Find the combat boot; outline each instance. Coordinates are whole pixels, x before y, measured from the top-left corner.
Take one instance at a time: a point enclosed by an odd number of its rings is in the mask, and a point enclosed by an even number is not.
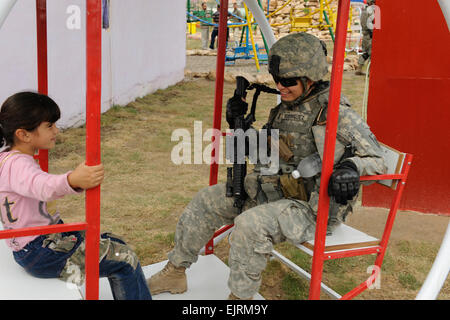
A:
[[[178,294],[187,291],[187,280],[184,267],[176,267],[169,261],[163,269],[154,275],[150,279],[146,280],[152,295],[156,295],[163,292],[169,292],[172,294]]]
[[[364,75],[366,74],[362,72],[362,69],[363,65],[359,65],[358,63],[358,66],[355,72],[355,75]]]
[[[236,296],[231,292],[227,299],[228,300],[253,300],[253,298],[241,299],[240,298]]]

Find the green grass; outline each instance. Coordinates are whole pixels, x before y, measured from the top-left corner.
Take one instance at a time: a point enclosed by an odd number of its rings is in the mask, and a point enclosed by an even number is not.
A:
[[[420,288],[421,286],[421,282],[418,281],[415,277],[415,276],[407,272],[403,272],[399,274],[398,279],[400,283],[405,289],[416,290]]]
[[[308,298],[308,294],[309,286],[306,281],[302,279],[296,275],[292,273],[288,273],[283,277],[282,282],[282,288],[285,293],[285,300],[305,300]]]

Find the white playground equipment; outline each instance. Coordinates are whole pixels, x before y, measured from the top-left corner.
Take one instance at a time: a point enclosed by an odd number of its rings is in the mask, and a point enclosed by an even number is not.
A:
[[[1,2],[0,3],[0,28],[2,27],[3,23],[11,10],[17,1],[18,0],[5,0]]]
[[[84,293],[84,288],[77,288],[56,279],[39,279],[29,276],[14,262],[9,248],[1,240],[0,249],[1,286],[0,293],[0,299],[89,299]],[[228,267],[213,254],[198,257],[199,261],[190,268],[187,273],[189,290],[185,293],[180,295],[161,294],[154,297],[156,299],[202,299],[206,300],[225,299],[230,294],[226,283],[229,271]],[[450,225],[428,279],[417,298],[422,299],[434,299],[442,286],[449,269]],[[326,238],[326,246],[333,246],[350,245],[355,242],[366,245],[356,250],[372,250],[366,246],[373,246],[374,238],[352,229],[340,238],[339,232],[335,233],[334,238]],[[248,7],[253,13],[270,47],[275,42],[275,38],[265,17],[256,0],[245,0]],[[2,0],[0,4],[0,28],[13,6],[17,0]],[[98,293],[94,299],[113,299],[106,279],[100,279]],[[159,270],[164,266],[165,261],[142,267],[147,278]],[[450,5],[449,0],[439,0],[448,22],[450,18]],[[331,289],[320,283],[322,290],[339,299]],[[339,250],[335,247],[329,254],[339,256]],[[309,250],[314,244],[313,240],[304,249]],[[273,256],[282,260],[286,260],[274,252]],[[261,295],[256,295],[254,299],[263,299]],[[284,261],[289,265],[291,261]],[[323,249],[326,249],[324,240]],[[377,250],[377,246],[375,246],[373,250]],[[51,232],[49,227],[47,233]],[[307,279],[309,275],[304,275]]]
[[[440,6],[446,20],[450,32],[450,0],[437,0]]]
[[[432,300],[436,299],[450,271],[450,224],[449,222],[446,233],[444,237],[440,248],[432,267],[428,275],[417,296],[416,295],[416,300]]]

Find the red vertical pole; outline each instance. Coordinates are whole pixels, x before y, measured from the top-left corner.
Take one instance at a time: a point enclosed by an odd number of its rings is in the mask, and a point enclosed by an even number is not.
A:
[[[213,129],[221,130],[222,107],[223,97],[224,73],[225,66],[226,46],[227,25],[228,15],[228,0],[220,0],[220,12],[218,38],[218,48],[216,66],[215,100],[213,118]],[[212,161],[210,167],[210,175],[209,184],[214,186],[217,182],[218,174],[218,163],[214,160],[216,150],[219,150],[220,142],[218,139],[213,136],[214,147],[211,154]],[[205,254],[208,255],[213,253],[214,247],[213,238],[205,245]]]
[[[47,53],[47,21],[46,4],[46,0],[36,0],[36,7],[37,41],[37,65],[38,87],[38,92],[47,95],[48,93],[48,76]],[[48,172],[48,150],[39,150],[38,156],[39,164],[42,170]]]
[[[386,250],[393,226],[394,222],[400,203],[405,186],[408,176],[413,156],[411,154],[407,154],[403,164],[402,175],[403,175],[402,179],[398,181],[397,189],[389,212],[388,218],[386,222],[385,228],[380,243],[381,251],[378,255],[376,259],[374,264],[380,268],[383,261]]]
[[[320,291],[322,278],[323,264],[323,255],[325,244],[329,206],[330,199],[327,192],[329,179],[333,169],[336,134],[338,122],[339,110],[345,51],[345,47],[349,12],[350,0],[339,0],[336,33],[333,57],[333,62],[327,116],[326,132],[324,148],[324,155],[319,195],[319,200],[315,236],[314,248],[309,299],[320,299]]]
[[[86,66],[87,82],[86,105],[86,165],[98,165],[101,161],[100,134],[101,92],[101,0],[87,0],[86,25],[86,57],[87,61]],[[88,228],[86,234],[86,300],[98,300],[99,294],[99,251],[100,229],[100,186],[92,189],[86,190],[86,220],[88,224]]]
[[[225,67],[226,45],[227,26],[228,14],[228,0],[220,0],[220,15],[218,37],[218,48],[216,64],[216,74],[215,99],[213,119],[213,129],[221,130],[222,107],[223,97],[224,71]],[[218,169],[218,164],[215,160],[215,153],[219,148],[221,142],[213,138],[214,147],[211,156],[212,162],[210,168],[210,185],[213,185],[217,183]]]

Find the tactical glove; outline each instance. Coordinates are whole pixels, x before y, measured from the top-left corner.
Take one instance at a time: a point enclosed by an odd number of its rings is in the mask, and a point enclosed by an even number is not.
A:
[[[248,107],[248,103],[244,101],[243,101],[241,97],[237,95],[234,95],[233,97],[228,100],[226,110],[226,119],[230,127],[230,129],[234,129],[234,119],[243,116],[247,113]],[[245,128],[243,128],[244,130],[245,132]]]
[[[360,184],[359,180],[360,176],[356,166],[353,162],[349,161],[344,161],[336,166],[330,178],[328,189],[328,194],[330,197],[334,197],[336,202],[343,205],[346,205],[348,200],[352,200],[359,190],[359,186]]]

